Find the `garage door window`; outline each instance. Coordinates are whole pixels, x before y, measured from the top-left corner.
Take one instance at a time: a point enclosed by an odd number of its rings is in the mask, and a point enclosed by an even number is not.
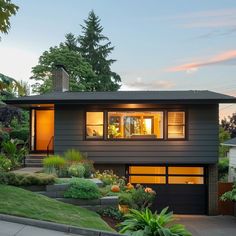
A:
[[[202,167],[181,167],[171,166],[173,167],[168,167],[168,183],[171,184],[204,184],[204,168]]]
[[[130,183],[139,184],[137,183],[144,184],[197,184],[204,184],[204,167],[191,167],[169,166],[171,167],[165,166],[130,166],[129,169],[129,181]]]
[[[166,184],[166,167],[164,166],[130,166],[129,169],[129,182],[132,183],[136,184],[140,183],[145,184]]]

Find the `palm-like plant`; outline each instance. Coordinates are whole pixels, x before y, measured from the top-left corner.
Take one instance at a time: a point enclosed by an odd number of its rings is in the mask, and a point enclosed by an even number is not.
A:
[[[29,88],[26,82],[21,81],[19,82],[16,80],[10,77],[0,73],[0,89],[1,95],[4,95],[8,97],[17,96],[21,96],[28,95],[29,93]]]
[[[179,224],[173,224],[174,219],[173,212],[168,212],[168,207],[162,210],[160,214],[152,213],[150,209],[146,208],[145,210],[141,211],[131,209],[129,214],[125,215],[125,221],[119,224],[120,228],[121,228],[120,233],[128,235],[137,236],[191,236],[192,234],[188,231],[186,229],[183,225]]]

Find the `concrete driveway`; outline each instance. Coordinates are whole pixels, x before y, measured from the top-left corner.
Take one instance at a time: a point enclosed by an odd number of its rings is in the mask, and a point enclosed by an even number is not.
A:
[[[178,220],[179,218],[178,223],[184,224],[188,230],[192,233],[193,236],[236,236],[236,217],[230,216],[193,216],[177,215]]]
[[[73,234],[68,234],[61,232],[50,230],[40,228],[29,226],[27,226],[22,224],[12,223],[4,221],[0,221],[0,236],[66,236],[71,235]]]

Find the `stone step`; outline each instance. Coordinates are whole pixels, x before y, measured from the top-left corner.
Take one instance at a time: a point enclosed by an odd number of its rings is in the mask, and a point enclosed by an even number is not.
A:
[[[47,155],[41,154],[29,154],[25,157],[28,159],[42,159],[46,157],[47,157]]]
[[[43,164],[42,163],[38,163],[37,161],[37,163],[33,163],[29,162],[30,163],[25,163],[25,166],[28,167],[43,167]]]

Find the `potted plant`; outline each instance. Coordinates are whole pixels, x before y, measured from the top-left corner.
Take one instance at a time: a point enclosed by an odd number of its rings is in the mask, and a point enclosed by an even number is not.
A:
[[[234,215],[236,218],[236,182],[233,186],[232,190],[224,193],[220,198],[221,201],[230,201],[234,202]]]
[[[123,193],[119,195],[119,209],[121,213],[125,214],[129,212],[129,209],[132,205],[132,198],[130,194],[128,193]]]
[[[114,125],[109,125],[108,130],[108,131],[109,138],[116,138],[121,135],[120,134],[118,131],[120,129],[118,128]]]

